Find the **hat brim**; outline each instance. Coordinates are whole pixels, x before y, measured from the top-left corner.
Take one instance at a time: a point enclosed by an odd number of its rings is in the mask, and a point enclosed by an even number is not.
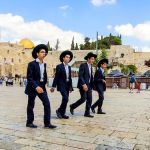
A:
[[[67,50],[68,51],[63,51],[60,55],[60,61],[63,62],[63,58],[67,55],[71,56],[70,57],[70,62],[73,58],[73,53],[72,52]]]
[[[32,56],[35,60],[37,57],[37,53],[42,49],[44,49],[46,53],[47,56],[48,51],[48,47],[44,44],[40,44],[35,47],[34,48],[32,52]]]

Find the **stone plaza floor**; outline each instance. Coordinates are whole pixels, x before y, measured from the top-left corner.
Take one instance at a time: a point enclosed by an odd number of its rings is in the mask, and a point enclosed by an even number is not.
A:
[[[39,127],[36,129],[25,128],[26,118],[26,113],[27,97],[24,93],[24,87],[9,87],[1,86],[0,89],[0,150],[42,150],[40,149],[49,150],[77,150],[81,149],[86,150],[150,150],[150,91],[141,91],[141,93],[129,93],[129,90],[118,90],[108,89],[105,94],[105,98],[103,110],[108,114],[104,115],[95,114],[93,118],[86,118],[83,116],[84,112],[85,104],[84,104],[75,110],[75,114],[76,115],[72,116],[69,111],[69,106],[67,109],[67,113],[70,117],[70,120],[57,119],[55,111],[59,106],[61,101],[61,97],[58,92],[50,93],[49,91],[49,96],[51,104],[52,114],[52,123],[58,126],[56,129],[43,129],[43,107],[41,102],[37,97],[34,111],[35,113],[35,119],[34,123]],[[79,98],[79,93],[76,88],[75,91],[70,94],[70,99],[68,105],[75,101]],[[93,92],[93,103],[98,97],[97,93]]]

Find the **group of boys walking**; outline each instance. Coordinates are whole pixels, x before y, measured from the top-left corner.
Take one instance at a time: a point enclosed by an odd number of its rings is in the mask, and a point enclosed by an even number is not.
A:
[[[79,74],[77,87],[78,87],[80,94],[80,99],[70,105],[70,113],[74,116],[75,109],[85,102],[86,102],[84,117],[88,117],[93,118],[94,116],[90,114],[90,109],[95,114],[95,108],[98,107],[97,114],[106,114],[102,111],[102,107],[104,98],[104,92],[106,89],[106,82],[104,72],[104,70],[107,66],[109,60],[106,59],[99,60],[98,67],[93,78],[93,71],[92,66],[97,56],[97,55],[90,52],[83,58],[87,61],[81,64],[79,68]],[[46,63],[44,63],[44,59],[48,53],[48,49],[46,45],[42,44],[38,44],[32,51],[32,55],[35,60],[28,64],[27,75],[27,84],[25,92],[28,96],[27,113],[27,118],[26,127],[37,128],[37,126],[33,123],[34,119],[34,115],[33,108],[34,110],[35,99],[37,95],[42,102],[44,107],[44,128],[52,129],[57,127],[51,123],[51,113],[50,102],[47,93],[46,88],[47,78]],[[71,68],[68,63],[73,59],[73,55],[71,51],[63,51],[60,56],[60,64],[56,66],[56,71],[51,90],[49,91],[54,92],[57,86],[57,91],[59,91],[62,96],[61,104],[56,111],[57,117],[60,119],[69,119],[69,116],[66,115],[66,110],[69,99],[69,93],[73,91],[72,81],[71,74]],[[99,96],[98,100],[92,105],[92,91],[93,89],[97,91]]]

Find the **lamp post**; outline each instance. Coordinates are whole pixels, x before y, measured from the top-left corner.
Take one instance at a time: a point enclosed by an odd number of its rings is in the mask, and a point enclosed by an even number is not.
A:
[[[98,31],[96,34],[96,53],[98,56]]]

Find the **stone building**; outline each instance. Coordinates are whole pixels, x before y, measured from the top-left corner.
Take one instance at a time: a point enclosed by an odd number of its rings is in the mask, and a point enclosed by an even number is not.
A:
[[[34,44],[31,40],[27,39],[23,39],[19,43],[1,42],[0,45],[0,76],[7,76],[12,75],[13,77],[16,75],[26,76],[28,62],[33,60],[31,53],[34,46]],[[150,68],[144,65],[144,61],[150,59],[150,53],[139,52],[135,52],[133,48],[129,46],[123,45],[119,45],[117,46],[111,46],[111,47],[108,51],[108,53],[109,61],[115,63],[117,68],[117,63],[121,63],[125,65],[132,64],[136,65],[138,67],[138,71],[139,73],[143,73],[148,70]],[[56,64],[60,63],[59,58],[61,51],[50,51],[45,59],[45,61],[47,64],[47,68],[48,76],[51,77],[54,75]],[[77,74],[78,70],[79,64],[84,61],[84,57],[87,53],[91,51],[92,50],[73,50],[74,58],[72,62],[71,61],[72,69],[74,74]]]

